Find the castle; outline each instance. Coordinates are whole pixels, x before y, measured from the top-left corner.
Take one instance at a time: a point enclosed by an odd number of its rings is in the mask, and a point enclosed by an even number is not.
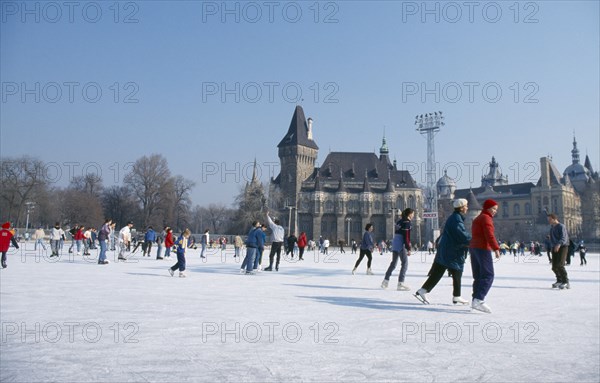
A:
[[[320,167],[315,167],[319,147],[313,139],[313,122],[310,118],[306,120],[302,106],[296,106],[288,131],[278,145],[281,170],[279,175],[271,181],[271,193],[281,193],[280,209],[288,208],[290,214],[294,209],[293,219],[289,218],[289,232],[295,233],[306,232],[308,238],[327,238],[333,243],[354,239],[360,241],[366,223],[374,223],[374,237],[376,241],[392,239],[394,231],[394,222],[403,209],[410,207],[418,211],[423,211],[423,194],[408,171],[398,170],[395,162],[390,161],[388,148],[384,137],[378,156],[374,153],[362,152],[330,152]],[[415,241],[420,241],[420,231],[414,235]]]
[[[398,170],[395,161],[390,161],[388,148],[384,137],[378,155],[367,152],[330,152],[319,168],[315,166],[319,149],[313,137],[313,122],[311,118],[306,119],[301,106],[296,106],[288,131],[277,146],[281,169],[279,175],[271,181],[269,194],[280,196],[271,200],[281,217],[287,233],[306,232],[308,238],[328,238],[333,244],[340,240],[360,239],[366,223],[374,223],[374,236],[376,241],[392,239],[394,222],[402,210],[408,207],[416,210],[413,226],[413,242],[421,245],[431,237],[423,232],[424,192],[407,170]],[[540,177],[536,184],[530,182],[509,184],[508,177],[501,173],[500,166],[494,156],[489,164],[489,172],[481,178],[481,187],[456,190],[456,182],[445,174],[437,181],[438,215],[441,226],[452,212],[452,199],[467,198],[470,208],[465,221],[469,230],[471,221],[480,213],[484,199],[491,198],[497,201],[500,209],[495,219],[496,236],[501,240],[543,241],[548,231],[547,213],[556,213],[565,225],[572,238],[596,241],[600,238],[600,181],[598,173],[594,171],[587,155],[584,164],[580,164],[579,151],[574,137],[571,164],[561,173],[547,156],[540,159]]]

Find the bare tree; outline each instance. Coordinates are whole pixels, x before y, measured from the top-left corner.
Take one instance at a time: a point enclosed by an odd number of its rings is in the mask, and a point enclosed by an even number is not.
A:
[[[2,219],[15,222],[17,226],[21,226],[21,218],[25,211],[25,203],[30,201],[35,202],[36,194],[43,192],[47,187],[48,183],[46,177],[44,164],[41,160],[26,156],[18,158],[8,158],[0,161],[0,183],[2,187],[0,190],[2,214]]]
[[[141,216],[141,212],[130,190],[124,186],[113,186],[104,190],[102,196],[102,204],[105,217],[110,218],[120,226],[124,226],[128,220],[132,220],[135,222]]]
[[[167,161],[162,155],[157,154],[153,154],[148,157],[144,156],[135,162],[131,171],[124,177],[124,184],[132,190],[134,196],[141,205],[142,213],[142,225],[147,226],[161,207],[165,205],[166,200],[168,200],[169,192],[172,187],[172,181]]]
[[[189,226],[190,209],[191,203],[190,193],[196,183],[183,177],[183,176],[178,175],[173,178],[173,211],[175,227],[179,229]]]
[[[96,174],[89,173],[84,176],[77,176],[73,177],[70,183],[70,188],[81,191],[96,197],[100,197],[101,193],[103,189],[102,178]]]

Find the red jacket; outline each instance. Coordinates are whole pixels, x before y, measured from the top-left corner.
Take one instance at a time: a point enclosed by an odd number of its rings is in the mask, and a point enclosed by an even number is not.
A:
[[[9,248],[11,242],[12,242],[16,249],[18,246],[13,236],[12,232],[6,229],[2,229],[1,231],[0,229],[0,252],[7,252]]]
[[[307,239],[305,234],[301,234],[297,241],[297,244],[299,248],[301,248],[306,247],[307,243]]]
[[[499,246],[495,237],[493,219],[489,212],[483,210],[482,213],[474,219],[472,226],[472,238],[469,247],[478,249],[491,250],[499,250]]]
[[[172,232],[168,232],[165,237],[165,247],[171,247],[175,244],[174,243]]]
[[[85,237],[82,230],[80,229],[78,229],[74,237],[74,240],[81,240],[85,239]]]

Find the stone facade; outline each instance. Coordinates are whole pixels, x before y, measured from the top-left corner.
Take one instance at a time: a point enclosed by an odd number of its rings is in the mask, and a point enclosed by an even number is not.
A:
[[[278,146],[281,166],[281,172],[271,183],[271,193],[281,194],[280,214],[289,214],[290,210],[284,210],[286,205],[294,207],[295,214],[289,219],[291,232],[306,232],[308,238],[317,239],[321,236],[329,239],[333,246],[340,240],[347,242],[350,238],[360,242],[365,225],[370,222],[374,224],[374,236],[376,241],[392,239],[393,235],[394,219],[404,208],[411,207],[419,213],[423,211],[423,194],[409,172],[398,170],[395,163],[391,163],[385,137],[378,157],[375,153],[339,152],[329,152],[321,167],[315,167],[318,151],[318,147],[313,139],[311,119],[305,120],[304,113],[301,107],[297,106],[287,133]],[[419,239],[421,218],[416,217],[414,227],[413,242],[418,243]]]

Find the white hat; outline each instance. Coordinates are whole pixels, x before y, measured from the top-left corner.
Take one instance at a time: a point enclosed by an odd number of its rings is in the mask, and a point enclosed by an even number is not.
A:
[[[453,205],[454,208],[460,208],[464,206],[467,206],[468,202],[466,199],[461,199],[463,198],[454,200]]]

